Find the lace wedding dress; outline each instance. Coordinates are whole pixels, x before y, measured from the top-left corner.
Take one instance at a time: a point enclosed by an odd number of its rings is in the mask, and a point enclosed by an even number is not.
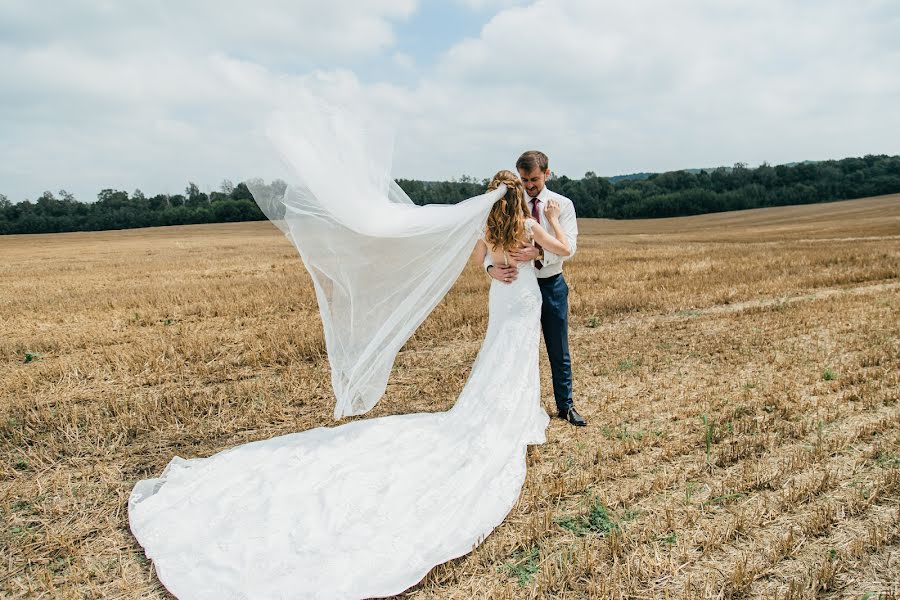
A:
[[[526,445],[543,443],[549,418],[540,404],[538,362],[541,296],[532,264],[520,265],[519,276],[511,285],[492,280],[489,295],[489,326],[470,376],[455,405],[447,412],[400,415],[357,421],[333,428],[319,428],[242,445],[205,458],[173,459],[158,478],[138,482],[129,499],[130,528],[155,566],[159,579],[178,599],[229,599],[366,598],[397,594],[418,582],[433,566],[468,552],[503,520],[516,502],[524,481]]]
[[[398,594],[419,581],[433,566],[467,553],[501,523],[516,502],[526,475],[526,445],[543,443],[549,418],[540,403],[538,362],[541,298],[533,265],[525,262],[511,285],[492,280],[489,295],[489,323],[483,343],[467,382],[453,407],[445,412],[409,414],[361,420],[334,427],[323,427],[240,445],[204,458],[173,458],[159,477],[138,482],[128,498],[129,525],[164,586],[180,599],[229,599],[366,598]],[[318,263],[307,238],[293,237],[316,284],[335,378],[347,385],[335,388],[339,403],[346,390],[372,388],[355,384],[374,371],[353,369],[333,357],[351,334],[328,322],[345,303],[337,303],[335,294],[345,287],[321,276],[328,263]],[[494,199],[479,199],[473,213],[478,229],[465,228],[463,266]],[[468,209],[462,208],[444,213],[443,221]],[[304,231],[309,234],[323,226],[318,222]],[[451,284],[462,267],[451,269]]]

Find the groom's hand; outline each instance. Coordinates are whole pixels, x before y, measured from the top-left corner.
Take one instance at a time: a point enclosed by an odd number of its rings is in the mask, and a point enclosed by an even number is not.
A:
[[[515,280],[518,274],[518,270],[515,266],[494,265],[488,269],[488,274],[493,278],[504,283],[510,283]]]
[[[527,262],[537,258],[540,256],[540,252],[534,245],[528,245],[510,252],[510,256],[518,262]]]

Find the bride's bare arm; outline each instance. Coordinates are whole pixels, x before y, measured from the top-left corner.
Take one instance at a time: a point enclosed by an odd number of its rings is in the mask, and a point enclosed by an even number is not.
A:
[[[532,234],[535,241],[545,249],[559,256],[568,256],[572,253],[559,220],[559,209],[558,205],[555,201],[550,200],[545,210],[545,216],[553,233],[553,236],[539,224],[535,222],[532,227]]]
[[[483,264],[488,251],[486,243],[483,239],[479,239],[476,243],[473,254],[475,263],[479,265]]]

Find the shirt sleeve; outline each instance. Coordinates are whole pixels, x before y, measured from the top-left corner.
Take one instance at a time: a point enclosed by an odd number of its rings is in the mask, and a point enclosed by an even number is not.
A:
[[[577,222],[573,204],[570,201],[566,202],[560,202],[560,215],[559,220],[571,252],[568,257],[562,257],[544,249],[544,258],[542,263],[546,266],[562,262],[574,256],[576,250],[577,236],[578,235]],[[548,231],[551,235],[553,231]]]

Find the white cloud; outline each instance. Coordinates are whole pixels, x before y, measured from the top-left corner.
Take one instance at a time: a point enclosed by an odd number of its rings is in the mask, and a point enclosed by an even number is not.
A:
[[[5,2],[0,9],[0,138],[0,192],[14,199],[34,198],[44,190],[70,189],[83,199],[92,199],[102,187],[178,192],[188,180],[214,185],[224,177],[237,179],[254,175],[242,167],[255,164],[248,151],[252,129],[279,89],[310,78],[290,73],[313,73],[318,63],[330,64],[391,49],[394,45],[393,21],[409,18],[415,8],[415,0],[374,0],[362,6],[350,0],[332,0],[328,3],[271,1],[225,7],[215,2],[132,4],[63,0],[50,7],[32,2]]]
[[[177,48],[186,52],[227,50],[239,55],[282,64],[300,64],[314,58],[354,55],[383,49],[394,41],[392,21],[409,17],[416,8],[416,0],[367,0],[364,4],[348,0],[330,0],[326,2],[287,0],[262,0],[251,3],[223,3],[210,0],[193,0],[189,2],[165,0],[149,3],[114,2],[101,0],[57,0],[51,6],[26,0],[6,0],[1,9],[3,38],[35,45],[53,42],[90,51],[128,53],[137,48],[162,50],[168,48]]]
[[[900,113],[892,108],[900,102],[900,37],[894,36],[900,23],[900,11],[883,2],[710,2],[677,3],[663,2],[600,3],[559,0],[500,12],[485,26],[478,38],[464,41],[447,52],[432,83],[482,96],[485,102],[464,104],[446,132],[465,130],[459,121],[490,129],[511,140],[531,139],[527,146],[545,146],[559,169],[577,177],[588,169],[604,173],[726,164],[740,160],[753,163],[843,156],[856,153],[900,151],[894,132],[900,131]],[[505,115],[487,112],[501,102]],[[487,147],[481,146],[479,157],[491,156]]]
[[[400,43],[392,24],[414,14],[413,0],[358,3],[336,0],[327,4],[271,2],[227,12],[211,2],[163,5],[163,10],[101,2],[59,2],[52,11],[30,3],[5,3],[0,15],[0,191],[15,199],[65,187],[90,200],[101,187],[177,192],[191,179],[202,186],[259,175],[269,177],[277,170],[259,131],[267,109],[312,86],[340,102],[362,101],[399,129],[395,173],[404,177],[445,178],[465,173],[483,177],[510,166],[522,149],[539,148],[549,152],[555,170],[576,177],[589,170],[604,174],[749,162],[781,162],[879,152],[898,153],[900,93],[900,11],[888,2],[798,1],[671,2],[642,0],[626,3],[561,0],[500,9],[476,36],[448,48],[435,65],[424,65]],[[387,67],[414,79],[407,86],[377,81],[340,65],[379,55]]]

